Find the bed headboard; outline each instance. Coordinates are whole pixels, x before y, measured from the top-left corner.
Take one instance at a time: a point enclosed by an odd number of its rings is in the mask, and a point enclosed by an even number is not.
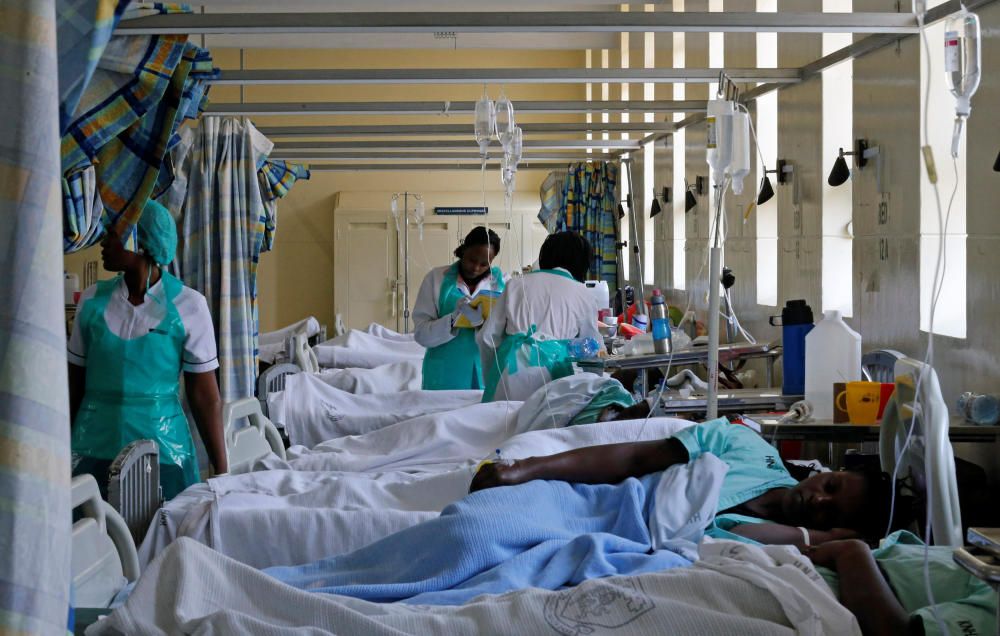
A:
[[[261,410],[259,401],[254,398],[246,398],[223,405],[223,421],[227,454],[230,473],[248,472],[257,460],[272,453],[285,460],[284,445],[277,430],[271,421],[264,416]],[[250,426],[237,429],[236,422],[248,417]]]
[[[937,375],[933,368],[920,361],[904,357],[895,362],[895,393],[883,416],[880,433],[880,456],[882,469],[891,475],[899,463],[896,479],[909,479],[923,495],[931,510],[931,524],[934,545],[962,546],[963,542],[954,455],[948,433],[950,423],[948,409],[941,393]],[[913,429],[910,444],[905,446],[912,425]]]

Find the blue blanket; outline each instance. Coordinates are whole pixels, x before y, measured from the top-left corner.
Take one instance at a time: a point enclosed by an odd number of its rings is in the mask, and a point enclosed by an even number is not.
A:
[[[353,553],[294,567],[273,567],[264,571],[287,584],[304,590],[345,595],[378,602],[404,601],[410,603],[445,605],[461,604],[480,594],[498,594],[531,586],[553,590],[598,577],[643,573],[691,565],[687,559],[668,550],[652,551],[647,521],[660,472],[637,479],[631,478],[617,485],[591,485],[549,481],[535,481],[513,487],[495,488],[474,493],[444,509],[439,517],[387,537]]]

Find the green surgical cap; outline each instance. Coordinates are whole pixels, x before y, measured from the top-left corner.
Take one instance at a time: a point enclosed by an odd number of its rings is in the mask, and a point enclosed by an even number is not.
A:
[[[144,207],[137,225],[138,242],[140,247],[159,265],[163,266],[167,265],[174,259],[177,243],[176,224],[168,209],[151,198]]]

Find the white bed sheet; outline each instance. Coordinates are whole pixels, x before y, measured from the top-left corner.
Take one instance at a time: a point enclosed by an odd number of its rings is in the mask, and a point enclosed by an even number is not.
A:
[[[178,541],[162,554],[142,577],[124,606],[87,630],[88,635],[197,633],[202,635],[251,633],[266,636],[292,633],[305,634],[397,635],[534,634],[641,636],[648,634],[738,634],[742,636],[827,635],[859,636],[860,630],[852,614],[838,602],[810,563],[791,548],[762,548],[729,542],[703,544],[701,558],[694,566],[630,577],[611,577],[587,581],[576,587],[555,592],[530,588],[496,596],[482,596],[461,606],[424,606],[372,603],[335,595],[313,594],[287,586],[261,572],[221,555],[193,541]]]
[[[352,330],[347,333],[317,345],[314,349],[321,367],[330,368],[371,368],[405,360],[422,360],[425,352],[423,347],[410,338],[402,338],[400,334],[380,332],[376,333],[369,333],[362,331]]]
[[[500,445],[505,456],[515,458],[551,454],[588,445],[665,438],[692,422],[658,417],[643,425],[641,420],[577,426],[565,429],[526,432],[499,444],[487,435],[480,435],[478,445],[472,435],[457,443],[446,428],[417,424],[417,437],[428,440],[421,447],[397,452],[383,461],[378,458],[389,438],[384,432],[340,440],[335,446],[341,453],[316,453],[305,456],[321,470],[274,470],[222,477],[191,487],[162,508],[139,552],[143,566],[179,537],[190,537],[240,561],[259,567],[302,563],[354,550],[399,530],[437,515],[445,506],[465,495],[479,458],[489,455]],[[496,427],[508,423],[507,415],[493,417]],[[359,471],[368,468],[373,472],[344,472],[346,464]],[[342,456],[352,451],[360,453],[357,460]],[[328,466],[340,464],[341,468],[331,472]],[[385,470],[384,464],[392,465],[396,470]],[[296,460],[292,463],[301,468],[304,462]]]
[[[314,375],[317,379],[333,387],[354,394],[384,394],[422,390],[422,361],[413,359],[380,366],[373,369],[328,369]]]
[[[268,415],[276,425],[284,428],[292,444],[310,447],[325,441],[347,435],[363,434],[417,416],[455,409],[480,402],[482,391],[411,391],[356,395],[329,385],[317,374],[300,373],[287,376],[284,391],[268,395]]]

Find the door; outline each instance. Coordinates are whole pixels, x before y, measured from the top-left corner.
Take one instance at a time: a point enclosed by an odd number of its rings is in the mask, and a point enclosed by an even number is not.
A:
[[[340,314],[348,328],[363,329],[373,322],[397,329],[402,321],[397,310],[399,290],[396,280],[396,233],[388,214],[376,212],[338,212],[335,219],[335,313]]]
[[[419,227],[411,222],[408,235],[409,251],[409,270],[407,275],[401,265],[398,275],[401,290],[404,283],[404,277],[408,279],[407,302],[411,316],[420,287],[425,277],[432,269],[452,263],[455,259],[453,252],[459,242],[454,238],[458,230],[458,222],[454,219],[446,217],[428,216],[424,222],[422,236]],[[412,332],[414,327],[411,319],[406,330]],[[403,307],[403,299],[399,298],[400,307]],[[399,242],[402,246],[402,237]]]

